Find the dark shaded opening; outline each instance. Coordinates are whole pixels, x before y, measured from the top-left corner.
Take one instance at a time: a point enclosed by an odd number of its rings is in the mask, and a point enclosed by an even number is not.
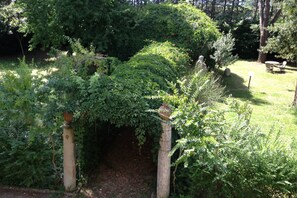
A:
[[[136,138],[134,129],[127,127],[117,128],[109,124],[107,124],[101,129],[103,136],[100,137],[101,141],[101,145],[93,145],[99,147],[100,147],[99,165],[90,172],[87,189],[89,189],[95,197],[150,197],[156,186],[156,165],[153,161],[152,148],[152,140],[147,140],[145,144],[139,147],[137,138]]]

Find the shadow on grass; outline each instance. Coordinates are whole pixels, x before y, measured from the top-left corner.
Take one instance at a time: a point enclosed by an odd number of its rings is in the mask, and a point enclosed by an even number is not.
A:
[[[226,92],[227,94],[231,94],[233,98],[238,98],[245,101],[249,101],[253,104],[256,105],[260,105],[269,104],[269,102],[258,97],[253,96],[251,92],[248,88],[244,83],[244,79],[236,74],[232,73],[230,77],[223,77],[223,81],[224,85],[226,88]],[[264,94],[266,93],[262,93],[260,94]]]

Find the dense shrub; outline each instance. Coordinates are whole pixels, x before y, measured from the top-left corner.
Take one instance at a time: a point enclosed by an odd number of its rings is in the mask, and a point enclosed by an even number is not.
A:
[[[223,66],[227,66],[235,62],[236,59],[238,58],[237,55],[235,56],[232,55],[233,48],[235,44],[235,40],[232,36],[231,32],[227,33],[229,34],[224,34],[218,39],[213,43],[214,53],[211,57],[215,61],[216,65],[214,65],[218,68],[220,68]]]
[[[172,4],[150,4],[140,9],[139,13],[136,20],[136,25],[134,33],[134,40],[132,49],[141,49],[146,40],[153,40],[162,42],[165,41],[169,41],[175,44],[177,46],[189,50],[190,55],[193,59],[197,59],[199,55],[203,55],[207,58],[210,48],[209,44],[217,39],[219,35],[219,33],[214,23],[206,14],[194,7],[188,4],[180,4],[176,5]]]
[[[135,54],[152,40],[160,42],[169,41],[175,44],[179,47],[189,50],[191,56],[194,60],[201,54],[206,56],[209,50],[209,42],[215,41],[219,33],[213,21],[204,13],[191,5],[185,4],[174,5],[170,4],[149,4],[139,8],[119,3],[116,1],[102,0],[91,3],[78,0],[74,1],[38,1],[34,0],[24,1],[19,1],[25,11],[25,15],[28,23],[28,32],[33,34],[31,42],[33,48],[40,44],[45,47],[56,46],[60,46],[66,42],[64,35],[73,38],[80,39],[83,45],[88,45],[93,44],[98,52],[107,54],[126,60]]]
[[[43,187],[51,188],[60,182],[61,166],[61,138],[58,132],[60,126],[58,122],[52,121],[45,115],[49,115],[47,107],[48,101],[47,97],[43,95],[41,90],[43,86],[43,76],[40,74],[32,75],[31,70],[27,68],[25,64],[21,62],[21,67],[15,72],[8,72],[1,77],[0,84],[0,165],[0,183],[8,185]]]

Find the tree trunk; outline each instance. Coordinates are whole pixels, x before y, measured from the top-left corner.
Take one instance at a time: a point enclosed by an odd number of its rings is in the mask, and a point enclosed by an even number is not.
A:
[[[258,12],[258,6],[259,8],[258,3],[259,0],[255,0],[254,3],[254,7],[253,20],[254,22],[256,20]]]
[[[259,0],[258,5],[259,3],[259,9],[258,7],[259,12],[259,16],[260,18],[259,22],[260,32],[260,41],[258,58],[258,62],[264,63],[266,59],[267,55],[267,54],[261,51],[262,48],[266,46],[266,44],[268,37],[268,31],[267,29],[269,20],[270,8],[270,0]]]
[[[210,0],[206,0],[205,3],[205,10],[203,10],[207,13],[209,13],[208,10],[208,1]]]
[[[211,11],[211,18],[214,19],[215,13],[216,4],[216,0],[213,0],[211,6],[212,4]]]
[[[232,22],[233,18],[234,11],[235,1],[235,0],[232,0],[232,3],[230,15],[229,22]]]
[[[226,10],[227,0],[224,0],[224,3],[223,12],[225,15]]]
[[[22,57],[26,56],[25,55],[23,46],[22,41],[22,36],[20,36],[16,31],[15,35],[16,33],[16,37],[19,43],[20,49],[21,49]]]

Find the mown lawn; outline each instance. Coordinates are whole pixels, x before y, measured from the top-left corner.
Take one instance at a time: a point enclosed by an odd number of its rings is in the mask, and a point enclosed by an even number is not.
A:
[[[297,109],[291,106],[294,96],[295,87],[297,80],[297,67],[287,67],[284,73],[279,72],[277,68],[275,69],[276,73],[270,73],[266,72],[265,64],[261,64],[256,62],[246,61],[238,61],[229,67],[232,73],[231,77],[224,77],[223,82],[226,87],[227,93],[232,94],[232,97],[242,101],[248,101],[253,110],[251,121],[252,124],[260,126],[264,132],[268,132],[273,127],[281,130],[281,134],[284,139],[290,140],[297,135]],[[251,80],[250,89],[248,89],[249,72],[254,72]]]
[[[1,58],[3,59],[0,58],[0,72],[3,72],[9,70],[14,70],[17,66],[18,68],[19,62],[17,59],[5,59]]]
[[[22,58],[12,57],[7,58],[5,57],[0,57],[0,77],[2,73],[8,71],[13,71],[20,66],[20,62],[24,61],[23,60]],[[32,58],[26,58],[24,60],[28,67],[33,70],[38,71],[46,70],[52,67],[51,62],[52,61],[46,61],[43,59],[37,59],[37,61],[36,61]]]

